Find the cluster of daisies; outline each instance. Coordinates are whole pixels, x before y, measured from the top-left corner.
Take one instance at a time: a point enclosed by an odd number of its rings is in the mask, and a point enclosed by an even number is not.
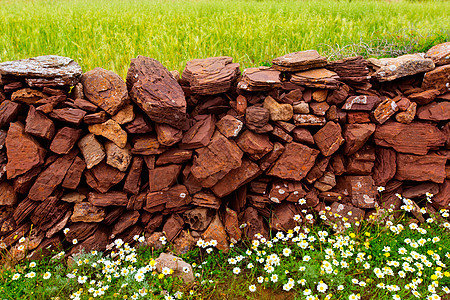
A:
[[[165,267],[158,270],[154,258],[140,259],[137,249],[119,239],[112,244],[108,255],[94,251],[76,256],[64,276],[31,262],[19,272],[11,274],[11,282],[30,281],[42,283],[64,279],[70,291],[69,299],[78,300],[111,296],[124,299],[161,298],[166,300],[181,299],[200,299],[206,290],[216,288],[219,283],[230,283],[230,278],[239,283],[242,295],[257,297],[266,290],[279,290],[307,300],[330,299],[347,299],[352,300],[364,298],[397,299],[420,299],[435,300],[450,294],[450,273],[449,210],[443,209],[436,215],[429,214],[426,208],[419,208],[415,202],[397,195],[403,202],[402,210],[407,214],[415,209],[428,216],[425,223],[403,222],[380,218],[383,222],[374,226],[364,222],[350,223],[348,216],[333,215],[334,224],[326,217],[333,214],[329,206],[316,217],[311,213],[306,215],[304,224],[300,215],[293,216],[298,225],[287,232],[275,232],[271,238],[256,233],[253,239],[238,246],[231,244],[230,253],[217,255],[217,241],[198,239],[197,246],[204,255],[200,262],[197,249],[184,256],[193,266],[195,283],[187,286],[174,279],[174,270]],[[345,225],[343,231],[333,232],[337,222]],[[66,255],[63,251],[54,256],[51,260],[60,260]],[[144,236],[134,236],[136,243],[145,242]],[[166,237],[160,237],[161,244],[168,244]],[[427,194],[424,202],[432,200],[433,195]],[[68,234],[69,229],[65,229],[63,233]]]

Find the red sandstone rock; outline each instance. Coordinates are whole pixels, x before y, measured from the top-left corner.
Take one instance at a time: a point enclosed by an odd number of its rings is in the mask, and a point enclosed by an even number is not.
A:
[[[243,153],[234,142],[226,139],[223,135],[218,132],[216,132],[213,136],[208,146],[196,150],[197,154],[192,165],[191,172],[193,176],[203,187],[208,188],[214,185],[230,171],[240,166]]]
[[[214,57],[203,59],[195,59],[187,62],[184,70],[182,74],[182,79],[188,81],[192,92],[203,95],[212,95],[227,92],[240,74],[239,63],[232,63],[232,57],[223,56],[221,57]]]
[[[221,198],[227,195],[236,190],[241,186],[247,183],[255,178],[262,173],[257,164],[253,162],[248,159],[244,158],[240,167],[232,170],[211,188],[216,196]]]
[[[127,206],[128,202],[127,194],[123,192],[114,191],[110,191],[112,192],[102,193],[90,192],[88,196],[88,201],[93,205],[98,207],[119,206]]]
[[[159,143],[157,139],[154,135],[150,134],[151,135],[143,135],[135,136],[132,140],[133,147],[131,151],[133,153],[131,154],[149,155],[160,154],[162,153],[167,149]]]
[[[390,148],[376,147],[376,159],[373,171],[373,177],[374,181],[377,186],[386,186],[387,182],[391,180],[395,176],[396,170],[396,152]]]
[[[241,230],[239,227],[239,223],[237,213],[233,210],[227,207],[225,211],[225,216],[224,225],[229,238],[231,242],[235,244],[236,243],[240,240],[241,240],[242,234]]]
[[[407,76],[410,76],[415,74],[429,71],[434,69],[435,65],[431,59],[424,58],[421,54],[408,54],[393,58],[384,58],[378,59],[372,58],[368,59],[369,65],[377,71],[372,76],[381,82],[390,81]]]
[[[115,236],[123,232],[128,228],[136,224],[139,219],[140,215],[138,211],[127,211],[125,214],[121,215],[119,219],[114,225],[111,231],[112,236],[116,237]]]
[[[344,142],[344,140],[341,134],[341,129],[340,125],[335,123],[331,121],[332,122],[327,122],[327,124],[318,131],[313,137],[316,144],[324,156],[329,156],[336,152],[339,148]]]
[[[272,168],[267,172],[268,175],[275,176],[283,179],[299,181],[305,177],[314,164],[316,158],[319,153],[319,151],[308,147],[298,143],[292,142],[286,146],[285,150],[278,160],[276,162]]]
[[[85,115],[83,118],[83,122],[88,125],[100,124],[106,122],[109,118],[108,114],[104,111],[101,111],[96,113]]]
[[[50,145],[50,150],[57,154],[68,154],[75,144],[80,138],[82,134],[82,129],[76,129],[68,127],[64,127],[58,130]]]
[[[45,94],[37,90],[29,88],[25,88],[17,91],[13,92],[11,96],[11,100],[14,102],[19,102],[27,104],[34,104],[39,100],[47,97]]]
[[[445,170],[446,157],[434,154],[426,155],[422,156],[398,153],[397,156],[397,171],[395,177],[396,179],[401,181],[405,180],[418,181],[432,181],[438,183],[443,183],[446,177]]]
[[[168,191],[164,191],[164,194],[166,198],[166,208],[169,209],[176,209],[187,205],[191,203],[191,198],[187,189],[184,185],[176,185],[166,190]]]
[[[308,114],[295,114],[293,118],[294,118],[294,124],[298,126],[324,126],[326,122],[326,121],[325,117],[312,115]]]
[[[375,153],[375,149],[370,145],[366,145],[354,154],[348,157],[347,157],[345,166],[347,174],[360,175],[370,175],[374,166],[374,162],[376,158]]]
[[[20,110],[20,105],[11,101],[7,100],[4,100],[4,101],[0,103],[0,127],[4,127],[5,125],[9,125],[11,122],[15,120]]]
[[[34,184],[31,188],[29,192],[28,197],[32,200],[38,201],[42,201],[52,194],[55,189],[63,180],[67,172],[75,158],[78,153],[78,150],[74,150],[68,154],[58,158],[58,159],[44,170],[37,178]]]
[[[216,123],[217,130],[221,133],[227,138],[237,137],[243,126],[243,122],[230,115],[226,115]]]
[[[103,147],[97,140],[93,134],[88,134],[82,138],[78,142],[78,146],[82,153],[86,163],[88,170],[99,164],[103,160],[106,155],[105,151]]]
[[[125,180],[124,187],[124,191],[128,193],[135,194],[135,195],[139,193],[141,184],[141,174],[144,161],[142,157],[138,156],[134,156],[132,160],[131,166]]]
[[[147,197],[147,193],[146,192],[142,192],[144,193],[136,194],[132,195],[129,199],[127,206],[127,210],[135,210],[137,211],[142,209]],[[142,222],[145,224],[147,223]]]
[[[128,94],[125,83],[118,75],[111,71],[100,68],[96,68],[83,74],[81,78],[81,82],[83,86],[85,95],[87,99],[107,112],[111,115],[115,115],[122,107],[128,99]]]
[[[433,89],[439,90],[441,94],[446,93],[450,91],[450,82],[449,84],[450,76],[450,65],[444,65],[438,67],[431,71],[425,73],[422,85],[422,89],[426,90]]]
[[[265,67],[261,67],[257,68],[248,68],[243,71],[241,81],[237,85],[238,88],[243,90],[250,91],[264,91],[281,86],[280,75],[282,74],[277,70]]]
[[[149,121],[145,119],[145,117],[141,114],[137,113],[133,121],[130,122],[125,125],[125,129],[128,133],[133,134],[143,134],[148,133],[152,131],[152,127]]]
[[[273,68],[274,68],[280,71],[285,71],[292,72],[306,70],[310,69],[324,67],[327,63],[327,59],[319,54],[316,50],[307,50],[298,52],[290,53],[280,57],[275,58],[272,60]]]
[[[17,196],[15,191],[14,190],[13,186],[12,186],[6,182],[2,182],[1,184],[0,182],[0,205],[6,205],[11,206],[16,204],[17,200]]]
[[[290,82],[299,85],[313,88],[328,89],[336,89],[338,86],[338,82],[339,76],[335,72],[322,68],[318,68],[320,69],[315,69],[296,73],[291,76]]]
[[[55,127],[53,122],[43,114],[39,112],[37,112],[34,106],[30,106],[27,117],[26,121],[25,132],[45,139],[50,140],[53,136],[55,132]]]
[[[177,128],[182,128],[186,119],[186,102],[182,88],[165,67],[160,63],[154,59],[142,56],[139,56],[131,61],[130,67],[127,74],[127,86],[132,100],[154,121],[158,123],[164,123]]]
[[[415,102],[420,105],[425,105],[433,101],[440,93],[440,91],[436,89],[429,89],[427,90],[409,95],[408,97],[410,100]]]
[[[419,155],[423,155],[427,154],[428,150],[437,148],[444,145],[445,141],[445,138],[442,133],[434,126],[430,124],[421,122],[415,122],[408,125],[395,122],[389,122],[384,125],[378,126],[374,134],[374,140],[377,145],[385,147],[393,147],[397,152],[406,153],[410,153]]]
[[[111,117],[111,118],[119,124],[122,125],[130,122],[134,120],[135,116],[134,111],[134,107],[132,104],[128,103],[129,104],[124,105],[118,112]]]
[[[157,124],[159,123],[155,124],[155,129],[157,136],[158,142],[162,145],[167,146],[171,146],[181,141],[183,134],[181,130],[170,126],[166,124]]]
[[[118,123],[111,119],[110,119],[105,122],[100,124],[90,125],[88,128],[91,133],[95,135],[100,135],[115,143],[118,147],[123,148],[127,145],[127,134],[121,127]]]
[[[75,106],[85,111],[91,112],[95,112],[98,108],[96,105],[88,101],[81,98],[75,98],[74,103]]]
[[[246,153],[249,157],[255,160],[259,160],[273,149],[273,144],[269,141],[269,137],[266,135],[257,134],[252,132],[253,131],[246,130],[237,138],[236,142],[240,149]]]
[[[81,180],[81,178],[86,167],[85,163],[82,159],[77,156],[74,160],[72,164],[67,171],[67,172],[62,183],[62,187],[75,190],[78,186]]]
[[[396,120],[401,123],[405,124],[409,124],[412,122],[416,115],[416,110],[417,104],[413,102],[413,103],[410,104],[406,111],[403,111],[396,114]]]
[[[262,171],[264,171],[271,167],[284,151],[285,147],[280,143],[279,142],[275,142],[272,151],[259,160],[259,166]]]
[[[385,100],[379,104],[373,112],[374,119],[380,124],[382,124],[386,122],[396,111],[397,113],[398,107],[394,100],[388,99]]]
[[[293,203],[285,202],[274,207],[276,208],[272,211],[271,224],[271,228],[280,231],[286,231],[291,229],[298,225],[294,220],[294,216],[301,213]],[[299,220],[302,221],[302,219]]]
[[[24,126],[19,122],[11,123],[7,135],[5,144],[7,151],[8,162],[6,166],[7,178],[10,179],[14,178],[27,172],[37,166],[43,164],[46,151],[32,137],[25,133]]]
[[[169,242],[176,238],[182,230],[184,224],[183,220],[179,215],[175,214],[174,214],[167,220],[163,228],[163,232],[164,232]]]
[[[60,109],[55,109],[51,111],[49,115],[50,117],[62,122],[68,123],[75,126],[79,126],[83,120],[83,119],[86,114],[86,112],[82,110],[73,108],[62,108]]]
[[[446,43],[439,44],[432,47],[426,52],[425,57],[427,58],[431,58],[437,67],[438,66],[443,65],[450,64],[450,42],[446,42]]]
[[[448,209],[450,202],[450,180],[445,180],[443,184],[440,185],[439,191],[432,199],[432,205],[437,208],[439,209],[444,208],[444,209]]]
[[[446,101],[442,102],[437,102],[424,106],[420,107],[417,112],[417,117],[420,119],[425,120],[436,121],[436,122],[448,120],[450,119],[450,103],[449,101]]]
[[[347,114],[347,122],[348,124],[361,123],[369,123],[370,121],[370,117],[369,113],[356,111],[349,111]]]
[[[309,105],[313,114],[317,116],[325,116],[327,112],[330,108],[329,104],[325,102],[311,102]]]
[[[345,124],[343,135],[345,142],[343,150],[345,155],[352,155],[357,151],[366,143],[370,136],[374,133],[376,128],[375,124]]]
[[[149,171],[149,188],[150,192],[159,191],[165,188],[169,187],[175,183],[181,170],[181,165],[166,165],[168,166],[157,167]]]
[[[305,144],[313,145],[315,143],[314,140],[313,136],[311,135],[310,131],[305,128],[297,127],[292,132],[294,141]]]
[[[110,188],[118,183],[125,177],[126,173],[120,171],[114,168],[109,166],[106,163],[102,162],[101,163],[92,168],[84,173],[85,175],[86,182],[89,186],[95,190],[100,193],[106,193]]]
[[[128,168],[128,167],[132,160],[131,149],[130,145],[128,144],[123,148],[118,147],[115,143],[108,141],[105,143],[106,157],[106,163],[111,166],[119,170],[120,171],[125,172]]]
[[[244,214],[241,220],[241,224],[247,224],[244,228],[244,234],[247,238],[251,240],[255,239],[255,235],[259,233],[260,234],[267,238],[269,237],[267,226],[264,222],[264,221],[261,215],[259,215],[256,209],[252,207],[248,207],[244,212]]]
[[[346,191],[351,198],[351,200],[353,205],[360,208],[371,208],[375,207],[376,203],[376,198],[378,193],[375,185],[373,180],[371,176],[345,176],[339,178],[337,182],[337,189],[343,191],[345,195]]]
[[[205,116],[202,116],[200,120],[195,123],[183,136],[182,143],[180,144],[180,148],[185,149],[194,149],[207,146],[209,143],[214,132],[215,126],[215,119],[214,115],[209,115]]]
[[[360,111],[368,111],[368,112],[372,111],[375,106],[381,101],[379,97],[375,96],[360,95],[358,96],[350,96],[342,107],[343,110]]]
[[[206,242],[213,240],[217,241],[217,245],[216,248],[225,252],[225,253],[229,251],[229,246],[227,240],[227,235],[225,229],[225,228],[220,220],[218,215],[217,214],[209,225],[207,229],[203,232],[202,237]]]

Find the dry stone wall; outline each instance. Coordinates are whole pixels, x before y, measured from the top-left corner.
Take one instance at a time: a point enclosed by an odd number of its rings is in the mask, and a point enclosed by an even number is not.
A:
[[[229,244],[247,236],[251,238],[258,232],[267,237],[270,229],[284,230],[295,226],[293,217],[298,214],[303,222],[315,222],[305,217],[311,212],[324,213],[326,206],[352,223],[362,219],[376,220],[390,208],[397,210],[403,204],[397,193],[412,200],[414,217],[420,221],[424,219],[418,207],[426,205],[430,211],[449,207],[450,197],[450,42],[432,47],[426,54],[405,55],[397,58],[369,59],[352,57],[337,61],[329,61],[314,50],[293,53],[273,59],[272,67],[241,69],[229,56],[188,61],[181,76],[175,71],[170,72],[158,61],[141,55],[132,60],[125,81],[115,73],[99,68],[83,73],[77,63],[66,57],[47,56],[0,63],[0,245],[20,257],[18,240],[24,235],[30,257],[37,257],[37,251],[60,245],[71,248],[69,254],[82,248],[103,250],[116,237],[132,244],[134,236],[145,232],[148,243],[154,244],[162,234],[182,252],[200,238],[217,240],[219,249],[227,251]],[[431,203],[419,202],[427,191],[434,194]],[[328,218],[343,226],[333,213]],[[381,197],[377,189],[380,185],[385,188]]]

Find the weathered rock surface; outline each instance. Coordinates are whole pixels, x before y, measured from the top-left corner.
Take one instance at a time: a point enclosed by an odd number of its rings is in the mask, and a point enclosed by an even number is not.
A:
[[[14,120],[15,120],[20,110],[20,105],[11,101],[7,100],[4,100],[4,101],[0,103],[0,127],[5,127],[3,126],[8,125]]]
[[[112,187],[121,181],[125,177],[126,173],[120,171],[112,167],[108,166],[105,162],[102,162],[88,170],[84,173],[86,182],[89,186],[95,190],[100,193],[106,193]]]
[[[410,123],[409,125],[395,122],[389,122],[384,125],[378,126],[377,127],[374,134],[374,140],[377,145],[385,147],[391,147],[398,152],[405,153],[410,153],[420,155],[425,155],[431,149],[435,149],[438,147],[443,146],[445,142],[445,138],[442,133],[434,126],[430,124],[421,122]]]
[[[213,136],[208,146],[196,150],[197,154],[192,165],[191,172],[194,177],[203,187],[208,188],[214,185],[230,171],[240,166],[243,153],[236,144],[236,143],[227,139],[217,131]]]
[[[43,114],[37,111],[34,106],[30,106],[26,120],[25,131],[26,132],[35,136],[49,140],[52,138],[55,132],[55,127],[53,122]]]
[[[165,67],[160,63],[154,59],[142,56],[139,56],[131,61],[130,67],[127,74],[127,86],[132,100],[154,121],[158,123],[165,123],[176,128],[182,128],[186,119],[186,100],[181,87]]]
[[[19,122],[11,123],[7,135],[5,145],[6,145],[8,161],[6,165],[7,178],[11,179],[23,174],[44,163],[44,158],[46,153],[45,149],[41,147],[37,141],[25,132],[25,127]]]
[[[81,67],[72,59],[65,57],[53,55],[47,55],[26,59],[0,63],[0,75],[5,78],[10,77],[16,77],[25,78],[28,85],[40,87],[47,86],[72,86],[77,83],[82,73]]]
[[[268,111],[269,109],[270,119],[273,121],[288,121],[292,118],[293,114],[293,109],[292,105],[288,104],[281,104],[274,100],[272,97],[269,96],[265,98],[264,102],[264,106]]]
[[[299,181],[305,177],[314,164],[319,151],[308,147],[298,143],[293,142],[287,145],[282,155],[278,159],[275,163],[273,167],[267,172],[268,175],[275,176],[283,179]]]
[[[344,142],[344,139],[341,134],[341,126],[337,123],[331,122],[327,122],[325,126],[320,129],[313,137],[316,144],[319,149],[324,156],[329,156],[336,152],[339,148]]]
[[[221,57],[215,57],[203,59],[195,59],[187,62],[184,70],[182,74],[182,79],[188,81],[192,92],[201,95],[212,95],[227,92],[231,87],[231,86],[240,74],[239,63],[232,63],[233,58],[225,56]]]
[[[436,66],[450,64],[450,42],[446,42],[446,43],[439,44],[432,47],[426,52],[425,57],[428,58],[432,59]]]
[[[347,99],[342,107],[343,110],[360,111],[372,111],[373,108],[381,101],[379,97],[375,96],[360,95],[358,96],[351,96]]]
[[[417,112],[417,116],[419,119],[426,120],[434,121],[436,122],[448,120],[450,119],[450,101],[446,101],[442,102],[437,102],[420,107]]]
[[[275,58],[272,60],[273,68],[281,71],[294,72],[323,67],[327,65],[327,61],[326,57],[321,56],[316,50],[307,50],[298,52],[290,53],[280,57]]]
[[[101,108],[111,115],[115,115],[126,103],[128,99],[128,92],[125,83],[120,76],[111,71],[100,68],[96,68],[83,74],[81,78],[84,94],[89,101]]]
[[[439,90],[441,94],[450,92],[450,65],[444,65],[438,67],[433,70],[426,73],[424,77],[422,85],[422,89],[432,89]]]
[[[73,222],[100,222],[104,219],[106,214],[104,210],[104,209],[92,205],[91,203],[87,202],[83,202],[79,203],[75,203],[74,210],[72,215],[70,219]]]
[[[320,69],[315,69],[296,73],[292,75],[290,81],[295,84],[313,88],[328,89],[336,89],[338,85],[338,81],[339,77],[335,72],[322,68]]]
[[[157,136],[158,142],[162,145],[167,146],[171,146],[181,141],[183,137],[183,132],[179,129],[170,126],[170,125],[160,123],[156,123],[158,124],[155,124],[155,129]]]
[[[427,72],[433,70],[435,66],[432,60],[424,57],[418,54],[409,54],[401,56],[394,58],[380,58],[382,59],[369,58],[368,61],[371,67],[372,67],[377,71],[371,76],[382,82],[386,81],[390,81],[407,76],[414,75],[418,73]]]
[[[394,100],[388,99],[386,99],[378,105],[374,111],[373,114],[374,119],[380,124],[381,124],[385,123],[388,119],[398,111],[398,107]]]
[[[69,127],[64,127],[59,129],[53,139],[50,145],[50,150],[57,154],[68,154],[75,144],[80,138],[82,134],[82,129],[76,129]]]
[[[258,134],[248,130],[246,130],[237,138],[236,142],[240,149],[248,155],[251,159],[258,160],[268,153],[273,150],[273,143],[269,139],[267,135]]]
[[[79,140],[78,145],[82,153],[86,163],[88,169],[92,168],[99,163],[105,158],[106,154],[102,144],[99,143],[93,134],[88,134]]]
[[[243,90],[250,91],[263,91],[282,86],[281,85],[280,76],[281,75],[280,71],[266,67],[261,67],[257,68],[249,68],[244,70],[242,74],[242,79],[237,85],[238,88]]]
[[[184,149],[194,149],[206,146],[208,145],[214,132],[215,128],[215,117],[212,115],[204,116],[198,121],[184,134],[181,142],[180,147]]]
[[[181,165],[172,164],[172,165],[157,167],[149,171],[149,188],[150,192],[159,191],[172,185],[176,182],[177,178],[180,173],[181,169]]]
[[[373,177],[374,181],[377,186],[384,186],[395,176],[396,170],[396,152],[390,148],[376,147],[376,159],[373,171]]]
[[[79,150],[74,150],[68,154],[58,158],[39,175],[30,190],[28,197],[32,200],[38,201],[42,201],[52,194],[52,193],[59,184],[61,184],[67,172],[75,158]]]
[[[159,257],[156,259],[156,263],[157,271],[161,273],[163,268],[168,268],[174,271],[173,276],[179,277],[186,283],[190,283],[194,282],[194,275],[192,267],[181,259],[171,254],[161,253]],[[187,268],[188,272],[183,271]]]
[[[86,114],[86,112],[82,110],[74,108],[70,108],[53,109],[50,113],[49,115],[50,117],[59,121],[67,123],[74,126],[78,126],[82,123],[83,119]]]
[[[226,115],[216,123],[216,127],[219,132],[223,134],[226,138],[230,138],[237,137],[243,127],[243,122],[230,115]]]
[[[120,125],[111,119],[103,123],[91,125],[88,128],[91,133],[95,135],[99,135],[104,137],[115,143],[118,147],[123,148],[126,146],[127,140],[127,134],[120,126]]]
[[[88,196],[88,201],[93,205],[97,207],[120,206],[127,206],[128,202],[127,194],[123,192],[113,191],[112,192],[102,193],[90,192]]]
[[[376,204],[376,198],[378,193],[375,185],[373,180],[371,176],[346,176],[338,178],[337,185],[338,189],[342,191],[350,197],[353,205],[359,208],[374,208]]]
[[[62,187],[67,189],[71,189],[75,190],[78,186],[81,180],[84,171],[86,167],[86,162],[85,164],[84,160],[77,156],[74,160],[72,164],[67,171],[63,181],[62,183]]]
[[[212,240],[216,240],[217,244],[216,248],[225,252],[225,253],[229,251],[229,245],[227,240],[227,236],[225,228],[220,220],[218,215],[216,215],[209,225],[207,229],[203,232],[202,237],[207,242]]]
[[[128,144],[123,148],[118,147],[115,143],[108,141],[105,143],[106,155],[106,164],[107,164],[119,170],[120,171],[125,172],[128,168],[129,164],[130,164],[132,159],[131,150],[131,146]]]
[[[345,142],[343,150],[345,155],[351,155],[358,151],[365,144],[369,138],[375,131],[376,127],[375,124],[346,124],[344,127],[343,135]]]
[[[445,169],[446,157],[434,154],[420,156],[416,155],[397,153],[397,171],[395,177],[395,179],[402,181],[403,180],[420,181],[432,181],[438,183],[443,183],[446,177]]]
[[[186,211],[183,216],[184,219],[186,223],[190,226],[191,230],[199,231],[203,231],[204,230],[208,227],[212,220],[214,216],[213,212],[207,208],[203,208],[199,207],[201,208],[197,208],[190,210]]]

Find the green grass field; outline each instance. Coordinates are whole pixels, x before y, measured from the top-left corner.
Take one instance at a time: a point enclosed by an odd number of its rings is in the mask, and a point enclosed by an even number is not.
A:
[[[55,54],[71,57],[80,63],[84,71],[97,67],[109,68],[124,77],[131,58],[141,55],[152,57],[160,61],[168,68],[182,70],[186,61],[191,59],[223,55],[231,56],[244,67],[255,66],[266,63],[274,57],[299,50],[316,49],[325,54],[332,54],[337,51],[350,56],[353,51],[368,56],[387,55],[426,50],[433,44],[450,40],[450,1],[402,1],[396,2],[361,0],[349,1],[315,1],[311,0],[299,1],[234,1],[224,0],[174,1],[66,0],[58,1],[36,0],[0,0],[0,61],[12,60],[47,54]],[[342,46],[356,44],[349,48],[339,51]]]

